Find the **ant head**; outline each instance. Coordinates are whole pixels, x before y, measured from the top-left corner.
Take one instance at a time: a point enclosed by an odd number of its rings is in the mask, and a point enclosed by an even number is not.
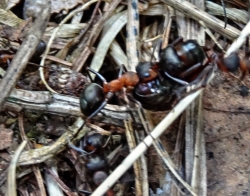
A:
[[[139,62],[139,63],[136,68],[136,71],[138,75],[140,80],[143,82],[144,82],[150,81],[156,78],[158,74],[157,72],[157,68],[155,68],[152,62]]]
[[[102,104],[105,102],[105,95],[102,87],[95,83],[91,83],[87,85],[86,85],[82,92],[80,94],[80,107],[83,114],[89,118],[93,117],[100,109],[101,106],[104,105],[103,107],[106,105]]]
[[[104,139],[102,135],[98,133],[94,133],[92,134],[87,136],[86,139],[86,151],[90,152],[95,150],[97,151],[101,151],[99,150],[103,147],[104,143]]]

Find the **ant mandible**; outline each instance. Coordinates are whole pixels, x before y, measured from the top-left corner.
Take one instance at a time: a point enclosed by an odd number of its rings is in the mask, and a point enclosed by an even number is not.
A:
[[[107,102],[112,95],[123,88],[129,86],[134,87],[133,94],[134,98],[140,102],[145,109],[154,110],[165,110],[171,107],[171,103],[177,98],[174,91],[181,87],[196,83],[202,78],[211,72],[211,67],[217,64],[220,71],[233,72],[240,68],[244,76],[247,71],[247,65],[249,65],[249,61],[245,59],[241,60],[236,52],[223,59],[223,55],[219,55],[214,52],[209,58],[206,51],[210,50],[205,47],[201,47],[196,40],[189,40],[185,41],[180,37],[161,51],[160,56],[160,63],[143,62],[145,63],[140,62],[136,68],[136,73],[132,72],[127,72],[116,79],[108,83],[100,74],[88,67],[89,71],[97,75],[103,81],[103,88],[97,84],[93,83],[88,84],[80,94],[80,108],[84,115],[90,119],[100,111],[107,103]],[[205,86],[208,81],[204,80],[202,85]],[[207,62],[204,62],[207,58]]]

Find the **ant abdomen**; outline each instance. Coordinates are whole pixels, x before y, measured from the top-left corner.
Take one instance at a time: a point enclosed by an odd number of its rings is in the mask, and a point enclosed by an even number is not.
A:
[[[177,76],[182,72],[195,65],[199,63],[202,65],[204,60],[206,56],[205,53],[202,48],[197,42],[196,40],[188,40],[184,42],[181,41],[176,43],[177,44],[170,45],[163,49],[160,55],[161,61],[160,59],[159,65],[160,69],[164,71],[173,76]]]
[[[217,64],[219,69],[226,72],[236,72],[240,66],[240,63],[241,61],[237,53],[231,53],[228,57],[224,58],[220,56],[219,57],[217,60]]]
[[[103,88],[99,85],[95,83],[91,83],[87,85],[86,85],[84,89],[80,94],[80,107],[82,112],[85,116],[89,116],[95,112],[102,104],[105,99],[105,93],[103,92]]]

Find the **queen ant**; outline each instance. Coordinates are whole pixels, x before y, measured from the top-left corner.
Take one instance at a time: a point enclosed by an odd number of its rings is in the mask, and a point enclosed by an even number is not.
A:
[[[240,59],[237,53],[233,53],[225,58],[221,55],[214,52],[209,57],[206,52],[211,49],[205,47],[201,47],[196,40],[191,40],[183,41],[183,38],[180,37],[160,52],[160,61],[157,63],[147,62],[139,63],[136,68],[136,73],[130,71],[122,75],[121,76],[121,71],[118,78],[108,83],[105,78],[91,68],[87,68],[87,70],[97,75],[99,79],[103,82],[103,87],[94,83],[87,84],[80,95],[80,107],[83,114],[89,119],[96,115],[103,108],[114,93],[119,91],[124,87],[134,87],[133,93],[133,97],[142,104],[142,107],[149,110],[165,110],[171,108],[171,105],[177,97],[178,89],[182,89],[188,86],[202,81],[202,88],[207,84],[207,79],[209,74],[212,74],[213,67],[217,64],[220,70],[226,72],[233,72],[240,68],[243,73],[242,79],[243,79],[248,70],[249,62],[248,58]],[[246,55],[247,58],[250,55]]]

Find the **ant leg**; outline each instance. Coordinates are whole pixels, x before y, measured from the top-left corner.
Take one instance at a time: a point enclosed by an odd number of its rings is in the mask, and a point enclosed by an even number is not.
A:
[[[88,75],[91,81],[92,84],[94,82],[89,72],[87,72]]]
[[[78,192],[80,192],[86,195],[90,195],[94,192],[92,192],[85,190],[78,190]]]
[[[225,5],[224,0],[221,0],[221,4],[223,8],[224,14],[224,24],[225,22],[224,29],[225,29],[227,25],[227,15]]]
[[[210,65],[206,66],[204,70],[199,74],[195,80],[190,83],[190,85],[195,84],[201,81],[202,81],[202,87],[206,87],[203,85],[203,81],[204,82],[202,78],[206,75],[208,76],[206,77],[207,79],[210,74],[211,76],[210,71],[212,74],[213,70],[214,65],[213,67],[210,63]]]
[[[100,111],[104,108],[107,103],[107,100],[105,100],[99,107],[98,109],[97,107],[97,110],[93,112],[90,116],[87,117],[87,120],[92,118],[94,116]]]
[[[211,47],[209,46],[201,46],[204,51],[206,52],[211,50]]]
[[[148,130],[150,130],[148,126],[148,123],[145,121],[146,117],[146,116],[142,107],[141,103],[132,96],[130,95],[127,96],[130,101],[134,103],[138,106],[138,110],[137,110],[141,119],[143,126],[144,129],[146,133],[147,133],[151,132]],[[131,110],[129,112],[132,118],[132,119],[135,123],[137,125],[135,118]],[[135,127],[138,128],[138,126]],[[144,125],[145,123],[145,127]]]
[[[120,78],[122,74],[124,69],[123,70],[124,66],[125,65],[121,64],[120,69],[118,74],[118,78]]]
[[[81,153],[81,156],[84,156],[93,154],[96,150],[96,149],[91,152],[87,152],[82,149],[83,148],[77,147],[72,143],[71,143],[69,139],[68,142],[69,147],[78,152]]]
[[[189,83],[183,80],[173,77],[166,72],[164,72],[165,75],[171,79],[182,85],[188,85]]]
[[[183,42],[183,37],[179,36],[174,42],[169,45],[175,46],[180,43]]]
[[[198,63],[194,65],[185,71],[180,74],[179,73],[179,77],[184,78],[192,74],[199,68],[203,66],[203,64],[202,63]]]
[[[249,50],[249,38],[247,35],[245,45],[245,58],[247,58],[248,59],[250,55]]]
[[[205,69],[198,75],[196,79],[187,85],[178,89],[179,90],[174,91],[174,92],[176,95],[178,101],[182,99],[182,98],[188,94],[189,94],[201,88],[203,88],[207,85],[209,77],[210,77],[216,67],[210,64],[209,66],[205,67]],[[198,86],[198,84],[200,81],[201,83]]]
[[[106,97],[106,98],[102,103],[96,110],[96,112],[95,110],[92,114],[88,116],[86,120],[89,120],[90,119],[94,116],[104,108],[108,101],[114,94],[111,92],[109,92]]]
[[[209,81],[208,81],[211,76],[215,71],[217,69],[216,66],[210,65],[212,66],[206,66],[208,67],[208,71],[206,78],[204,79],[201,85],[201,87],[204,87],[204,89],[207,85]],[[213,68],[209,68],[210,67],[213,66],[211,67]]]
[[[156,43],[153,49],[153,51],[150,58],[150,62],[154,61],[153,60],[153,58],[155,58],[157,62],[158,60],[159,62],[160,56],[159,55],[161,50],[162,42],[162,38],[159,38],[158,42]],[[156,52],[157,56],[154,56]]]

